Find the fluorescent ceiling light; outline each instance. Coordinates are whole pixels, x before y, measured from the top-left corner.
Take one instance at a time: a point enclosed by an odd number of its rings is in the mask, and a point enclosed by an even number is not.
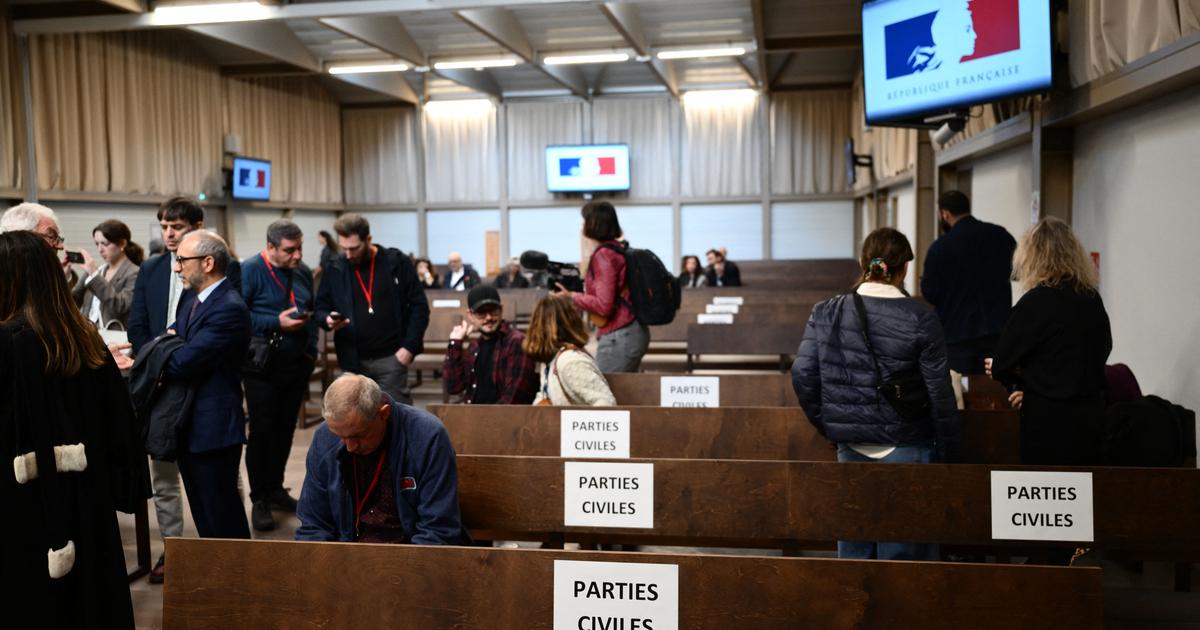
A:
[[[629,60],[629,55],[625,53],[597,53],[595,54],[561,55],[544,57],[543,62],[547,65],[562,65],[575,64],[623,62]]]
[[[663,51],[657,53],[657,57],[662,60],[700,58],[734,56],[739,56],[745,54],[745,49],[741,47],[733,47],[729,48],[717,48]]]
[[[402,63],[381,63],[379,64],[339,65],[333,65],[328,68],[328,72],[334,75],[372,73],[401,72],[407,71],[409,66]]]
[[[438,70],[465,69],[475,69],[495,67],[509,67],[517,65],[518,61],[513,58],[492,58],[488,59],[463,60],[453,61],[436,62],[433,67]]]
[[[155,25],[164,26],[253,21],[268,19],[274,15],[276,8],[265,6],[256,1],[238,2],[180,5],[164,5],[156,7],[149,15]]]
[[[702,105],[715,106],[751,103],[758,95],[758,91],[751,89],[704,89],[687,91],[683,95],[683,100],[690,105]]]
[[[455,100],[431,100],[425,103],[424,107],[426,112],[433,115],[442,115],[453,117],[490,115],[493,108],[492,100],[487,99],[459,99]]]

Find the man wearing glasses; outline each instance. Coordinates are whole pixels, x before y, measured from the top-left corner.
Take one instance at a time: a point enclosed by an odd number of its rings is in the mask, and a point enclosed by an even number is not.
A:
[[[534,361],[525,354],[521,346],[525,335],[503,320],[503,308],[498,290],[489,285],[480,285],[472,289],[468,295],[468,308],[463,322],[452,330],[443,365],[443,377],[450,395],[463,393],[465,404],[532,404],[537,392],[538,378]],[[480,337],[470,341],[469,348],[464,352],[463,341],[478,329]]]
[[[15,231],[31,231],[41,236],[52,247],[57,251],[62,251],[64,247],[64,239],[61,235],[56,215],[52,209],[41,204],[26,202],[12,207],[5,211],[0,220],[0,233]],[[69,262],[62,261],[64,269],[68,268]]]

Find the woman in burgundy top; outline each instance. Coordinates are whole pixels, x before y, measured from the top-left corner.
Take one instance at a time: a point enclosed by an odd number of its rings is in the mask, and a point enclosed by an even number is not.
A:
[[[602,373],[637,372],[649,342],[649,330],[636,320],[632,309],[630,295],[626,280],[625,246],[617,240],[623,235],[615,209],[608,201],[593,201],[584,205],[581,212],[584,220],[583,235],[597,243],[588,265],[584,293],[567,292],[559,285],[562,295],[569,297],[579,309],[588,312],[597,329],[598,347],[595,360]]]

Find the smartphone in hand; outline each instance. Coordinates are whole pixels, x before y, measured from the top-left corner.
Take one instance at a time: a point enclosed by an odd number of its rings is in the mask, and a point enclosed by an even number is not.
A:
[[[297,320],[304,320],[308,319],[312,317],[313,313],[312,311],[296,311],[290,314],[290,318]]]
[[[81,252],[68,250],[66,253],[66,259],[69,263],[76,264],[85,264],[85,260]]]
[[[333,321],[337,322],[345,320],[346,316],[342,314],[335,312],[330,312],[329,318]]]

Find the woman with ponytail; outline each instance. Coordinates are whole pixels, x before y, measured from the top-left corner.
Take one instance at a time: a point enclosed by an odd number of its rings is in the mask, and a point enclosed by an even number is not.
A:
[[[851,294],[839,296],[815,305],[792,368],[792,383],[807,417],[824,437],[837,444],[839,462],[921,463],[954,461],[957,455],[958,423],[942,328],[936,315],[929,307],[909,297],[902,288],[914,256],[906,236],[892,228],[881,228],[871,233],[863,243],[861,258],[862,278]],[[840,558],[930,560],[938,559],[937,545],[902,542],[838,542]]]
[[[109,329],[125,330],[128,322],[137,276],[145,255],[140,247],[131,240],[131,232],[127,225],[117,220],[106,220],[94,228],[93,237],[103,264],[98,265],[86,249],[82,250],[85,273],[80,276],[84,279],[75,284],[72,290],[73,296],[86,318],[102,330]]]

